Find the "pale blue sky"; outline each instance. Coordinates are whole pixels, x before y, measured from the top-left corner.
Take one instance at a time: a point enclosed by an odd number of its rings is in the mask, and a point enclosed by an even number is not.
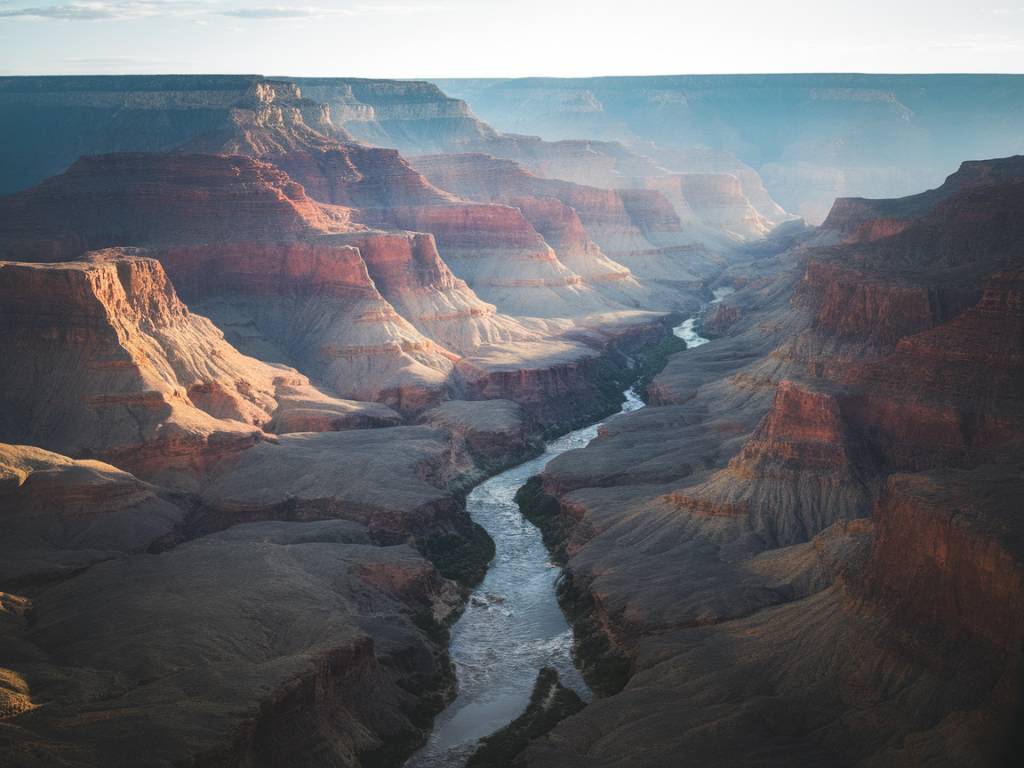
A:
[[[945,3],[940,0],[795,0],[788,2],[649,0],[511,0],[383,0],[313,0],[297,3],[254,0],[0,0],[0,74],[211,72],[384,77],[426,77],[845,71],[878,72],[1024,72],[1024,2],[1020,0],[981,0]]]

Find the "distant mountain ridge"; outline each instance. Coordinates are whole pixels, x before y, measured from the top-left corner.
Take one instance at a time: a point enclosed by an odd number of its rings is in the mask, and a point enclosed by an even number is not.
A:
[[[763,176],[770,193],[788,210],[816,223],[822,220],[836,196],[894,197],[939,185],[949,169],[968,157],[995,157],[1024,152],[1024,136],[1019,129],[1024,112],[1024,75],[917,75],[797,74],[793,75],[696,75],[616,77],[435,80],[447,94],[467,100],[479,116],[500,130],[533,133],[550,140],[572,137],[621,142],[671,169],[676,151],[697,148],[752,166]]]

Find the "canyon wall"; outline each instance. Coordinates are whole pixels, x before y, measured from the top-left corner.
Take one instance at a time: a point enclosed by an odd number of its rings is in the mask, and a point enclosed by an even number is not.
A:
[[[581,137],[625,143],[671,171],[722,170],[742,174],[742,167],[760,174],[769,193],[785,209],[817,224],[827,215],[834,198],[843,196],[896,197],[939,185],[948,169],[965,158],[999,157],[1022,152],[1021,137],[1008,127],[1020,120],[1024,79],[1014,75],[905,75],[803,74],[795,75],[759,75],[435,80],[448,95],[466,100],[480,117],[499,130],[540,135],[551,141]],[[749,199],[759,198],[754,182],[745,186]],[[769,206],[757,201],[759,212],[770,217]]]
[[[924,198],[870,205],[881,217],[900,210],[904,224],[894,231],[859,223],[844,233],[845,245],[813,245],[822,234],[808,233],[802,246],[775,254],[782,272],[760,278],[758,262],[729,267],[722,278],[741,288],[728,302],[739,311],[717,340],[677,355],[651,385],[654,407],[613,420],[591,446],[550,462],[541,480],[564,530],[557,549],[566,559],[565,607],[575,619],[578,652],[593,683],[608,694],[527,747],[519,762],[525,765],[672,765],[683,752],[711,765],[733,765],[755,757],[762,764],[997,765],[1007,760],[1020,701],[1021,628],[1008,607],[1020,600],[1019,451],[1022,426],[1019,209],[1024,197],[1016,158],[966,170],[978,183],[959,184],[963,172]],[[833,223],[851,208],[840,200]]]

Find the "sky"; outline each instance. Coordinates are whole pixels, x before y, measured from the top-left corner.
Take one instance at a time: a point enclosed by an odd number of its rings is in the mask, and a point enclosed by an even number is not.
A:
[[[787,1],[689,0],[382,0],[313,0],[296,3],[249,0],[0,0],[0,74],[175,73],[256,73],[269,75],[419,78],[795,72],[1024,72],[1024,0],[791,0]]]

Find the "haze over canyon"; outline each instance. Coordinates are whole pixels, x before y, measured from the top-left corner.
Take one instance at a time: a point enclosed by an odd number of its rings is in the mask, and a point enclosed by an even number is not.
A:
[[[765,75],[416,80],[213,75],[0,76],[0,766],[258,766],[602,768],[701,766],[999,766],[1020,764],[1024,677],[1024,75]]]

